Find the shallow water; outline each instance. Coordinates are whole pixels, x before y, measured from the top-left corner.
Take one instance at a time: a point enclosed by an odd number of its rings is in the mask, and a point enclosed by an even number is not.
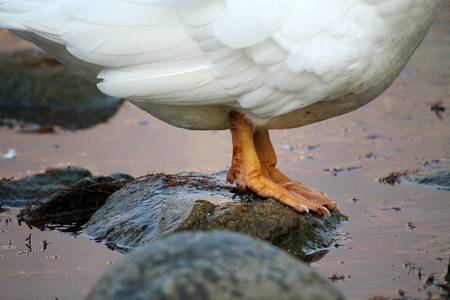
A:
[[[426,298],[427,292],[438,293],[437,287],[423,288],[427,274],[434,273],[437,280],[445,273],[450,256],[450,191],[404,183],[393,186],[374,181],[395,171],[420,169],[419,174],[430,174],[450,167],[450,118],[449,109],[450,83],[450,12],[447,6],[441,13],[429,34],[404,71],[391,88],[370,104],[350,114],[301,128],[272,132],[271,136],[279,157],[278,167],[291,177],[323,190],[340,205],[341,211],[350,217],[350,221],[342,227],[340,240],[330,247],[329,252],[312,266],[326,276],[344,275],[344,280],[335,281],[349,299],[364,299],[376,295],[397,297],[401,289],[411,297]],[[90,169],[95,174],[127,173],[138,176],[154,171],[179,172],[188,170],[208,173],[225,170],[229,165],[231,157],[231,140],[228,132],[197,132],[174,128],[159,121],[127,103],[109,122],[84,131],[63,131],[53,134],[23,134],[4,127],[0,129],[0,151],[3,155],[11,147],[16,149],[18,156],[16,162],[0,158],[0,177],[21,177],[39,172],[49,167],[76,165]],[[14,218],[17,208],[0,214],[0,247],[0,273],[1,299],[28,299],[32,294],[34,299],[80,299],[112,261],[119,259],[121,255],[82,236],[75,237],[53,230],[41,231],[18,225]],[[21,251],[27,251],[25,239],[32,233],[32,248],[40,251],[16,255]],[[446,109],[438,115],[428,106],[440,100]],[[45,251],[39,250],[43,239],[51,243]]]
[[[0,214],[0,288],[0,298],[9,300],[20,299],[83,299],[87,294],[94,281],[98,279],[106,269],[123,255],[108,249],[103,244],[96,244],[87,237],[58,232],[56,229],[64,230],[66,228],[56,228],[52,230],[41,231],[35,228],[30,230],[24,223],[20,226],[14,219],[14,215],[19,212],[16,208]],[[31,244],[26,240],[31,233]],[[44,240],[48,243],[44,251]],[[10,216],[12,221],[7,221]]]

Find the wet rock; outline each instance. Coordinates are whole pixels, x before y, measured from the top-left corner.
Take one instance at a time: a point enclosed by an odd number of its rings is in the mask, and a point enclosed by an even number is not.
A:
[[[37,123],[41,125],[57,125],[68,128],[87,128],[105,121],[116,113],[122,103],[120,99],[106,96],[99,91],[94,83],[88,82],[67,69],[57,61],[41,51],[34,49],[23,49],[12,52],[0,53],[0,111],[0,118],[21,120],[28,123]]]
[[[308,214],[300,214],[273,199],[248,198],[249,194],[241,194],[225,183],[225,172],[207,176],[202,174],[185,172],[176,175],[154,174],[126,186],[109,197],[105,205],[97,211],[83,229],[84,234],[105,242],[112,248],[125,251],[181,231],[187,231],[221,229],[243,233],[269,242],[289,251],[307,261],[312,260],[315,255],[314,250],[326,248],[335,237],[335,231],[346,218],[337,210],[331,212],[331,217]]]
[[[423,185],[440,189],[446,190],[450,190],[450,169],[442,171],[441,171],[431,175],[418,175],[406,178],[406,180],[412,183]]]
[[[316,271],[287,253],[267,243],[236,233],[216,231],[211,232],[179,233],[168,238],[152,242],[125,256],[118,264],[111,267],[94,287],[87,299],[235,299],[344,299],[340,291]]]
[[[80,167],[70,166],[66,168],[49,169],[42,173],[32,175],[16,180],[6,180],[0,183],[0,201],[5,205],[16,207],[23,207],[28,205],[33,201],[42,196],[50,192],[58,189],[62,186],[69,186],[81,179],[92,175],[90,171]]]
[[[105,203],[108,196],[123,187],[125,183],[135,179],[127,174],[115,174],[108,176],[94,176],[86,169],[75,167],[50,169],[43,173],[33,175],[22,179],[5,182],[0,186],[0,201],[4,204],[18,207],[28,205],[20,214],[19,217],[28,223],[37,227],[41,227],[48,222],[61,222],[62,220],[73,221],[73,219],[86,218],[90,217],[99,208]]]

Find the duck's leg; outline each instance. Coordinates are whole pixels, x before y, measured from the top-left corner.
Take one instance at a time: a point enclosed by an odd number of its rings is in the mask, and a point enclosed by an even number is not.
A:
[[[264,175],[276,183],[292,192],[298,196],[326,207],[329,209],[333,209],[336,207],[336,203],[328,197],[325,193],[321,191],[303,184],[297,181],[292,180],[276,168],[277,158],[267,130],[255,131],[254,138],[255,146],[261,165]]]
[[[304,197],[297,192],[293,193],[285,187],[290,187],[289,183],[278,184],[271,180],[271,172],[278,178],[278,173],[265,162],[263,168],[255,146],[255,139],[258,143],[258,147],[266,138],[259,140],[259,136],[254,137],[254,128],[252,124],[245,120],[243,116],[233,111],[230,115],[230,130],[232,135],[233,149],[233,153],[232,164],[228,172],[227,179],[231,183],[236,182],[237,187],[244,191],[248,189],[260,196],[265,198],[272,197],[299,212],[307,212],[310,210],[323,214],[329,214],[327,208]],[[264,152],[264,148],[258,152]],[[273,149],[270,143],[270,147]]]

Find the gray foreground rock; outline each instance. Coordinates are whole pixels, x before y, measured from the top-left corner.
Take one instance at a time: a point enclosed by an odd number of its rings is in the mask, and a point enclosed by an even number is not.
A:
[[[185,172],[176,175],[154,174],[124,187],[109,197],[105,205],[97,211],[83,229],[84,234],[106,243],[112,248],[125,251],[181,231],[190,231],[219,229],[243,233],[267,241],[288,251],[306,261],[311,261],[317,253],[312,253],[328,246],[336,236],[336,230],[346,218],[338,210],[332,211],[331,217],[308,214],[300,214],[273,199],[248,199],[251,195],[237,192],[225,183],[225,172],[212,175]]]
[[[344,299],[341,293],[332,283],[317,272],[287,253],[267,243],[239,234],[221,231],[180,233],[165,239],[155,241],[141,247],[125,256],[121,261],[111,267],[95,285],[88,298],[92,300],[112,299],[200,299],[256,299],[260,300],[287,299]]]

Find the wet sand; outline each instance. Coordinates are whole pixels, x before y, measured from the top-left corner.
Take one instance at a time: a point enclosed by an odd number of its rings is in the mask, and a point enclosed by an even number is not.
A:
[[[403,180],[401,184],[393,186],[374,181],[395,171],[420,169],[418,174],[431,174],[450,167],[450,101],[450,9],[446,7],[421,46],[392,87],[376,100],[350,114],[301,128],[270,132],[279,158],[278,167],[291,177],[322,190],[339,203],[341,211],[351,218],[341,229],[341,237],[320,260],[311,265],[326,276],[344,276],[335,282],[349,299],[365,299],[376,295],[398,297],[400,289],[412,297],[425,298],[428,291],[438,295],[437,287],[423,288],[428,273],[434,273],[437,280],[445,273],[450,256],[450,192],[429,187],[409,184]],[[178,172],[189,170],[210,173],[227,169],[231,158],[231,140],[228,132],[196,132],[171,127],[126,103],[112,119],[91,129],[76,131],[65,130],[55,134],[24,134],[5,127],[0,128],[0,151],[3,155],[11,147],[16,149],[18,156],[16,162],[0,158],[0,177],[21,177],[39,172],[49,167],[76,165],[90,169],[95,174],[128,173],[136,177],[153,171]],[[17,210],[13,209],[0,214],[0,246],[9,245],[9,239],[16,249],[0,248],[1,269],[0,274],[1,297],[12,299],[26,299],[32,294],[35,300],[56,297],[63,299],[80,299],[111,261],[117,260],[121,255],[83,237],[74,238],[56,231],[39,232],[13,220]],[[51,243],[48,250],[17,256],[18,251],[26,251],[25,240],[30,233],[36,249],[44,239]],[[439,100],[446,109],[439,117],[428,107]],[[13,218],[6,227],[6,217]]]

